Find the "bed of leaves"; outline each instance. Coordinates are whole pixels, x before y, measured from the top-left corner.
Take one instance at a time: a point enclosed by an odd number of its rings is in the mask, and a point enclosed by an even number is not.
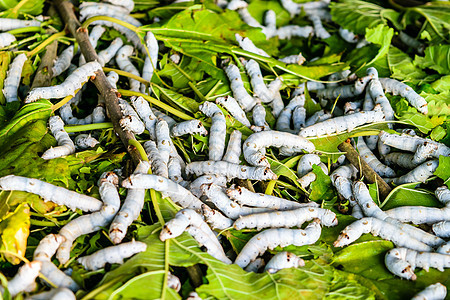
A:
[[[361,76],[370,65],[376,67],[380,75],[401,80],[415,88],[428,102],[429,115],[423,115],[398,96],[388,95],[398,118],[404,126],[417,129],[422,136],[450,145],[450,4],[440,1],[425,3],[413,0],[395,1],[377,1],[341,0],[330,4],[333,21],[324,25],[331,35],[327,40],[296,38],[290,40],[266,39],[260,29],[250,27],[242,22],[237,12],[221,9],[211,0],[174,3],[138,0],[133,15],[147,25],[136,30],[141,35],[151,30],[160,42],[159,65],[150,85],[154,95],[145,98],[177,120],[200,118],[208,127],[209,121],[197,110],[200,103],[230,93],[228,81],[220,62],[230,59],[239,65],[239,56],[253,58],[259,62],[268,81],[280,75],[284,83],[282,93],[286,103],[295,86],[306,79],[325,80],[327,75],[349,68]],[[315,169],[318,178],[307,193],[299,187],[295,170],[299,156],[279,160],[276,152],[268,150],[270,162],[279,179],[270,183],[248,182],[257,191],[292,199],[304,200],[306,196],[337,213],[340,225],[332,228],[324,228],[320,239],[315,245],[275,249],[272,253],[287,249],[307,260],[306,267],[283,270],[275,274],[246,272],[235,265],[226,265],[203,252],[188,234],[162,243],[158,237],[163,221],[172,218],[178,207],[158,193],[147,194],[146,203],[140,217],[130,228],[126,240],[135,238],[148,244],[147,251],[134,256],[121,266],[113,265],[94,272],[85,271],[76,261],[77,257],[111,245],[106,229],[77,239],[71,252],[72,258],[63,268],[71,268],[73,277],[83,288],[77,294],[77,299],[180,299],[194,290],[203,298],[291,299],[340,298],[363,299],[406,299],[437,280],[450,288],[450,271],[419,270],[417,282],[409,282],[395,277],[384,267],[384,255],[394,244],[366,234],[347,248],[334,248],[332,244],[339,232],[355,219],[344,213],[328,178],[319,168]],[[100,145],[93,149],[45,162],[39,155],[57,142],[47,131],[46,121],[53,113],[54,106],[47,99],[26,105],[5,105],[4,96],[0,94],[0,176],[12,174],[36,178],[99,198],[96,182],[102,172],[122,168],[124,177],[132,172],[133,167],[124,147],[115,135],[110,123],[66,127],[69,132],[89,131],[99,135]],[[1,282],[14,275],[23,257],[30,259],[37,244],[46,234],[58,232],[60,227],[81,214],[42,201],[38,196],[21,192],[0,191]],[[442,156],[434,178],[418,187],[414,183],[396,187],[380,205],[384,209],[405,205],[439,206],[432,191],[444,183],[450,187],[450,158]],[[16,50],[27,52],[29,59],[24,68],[20,94],[23,99],[41,59],[46,43],[58,32],[63,32],[62,21],[53,15],[38,32],[24,30],[15,34],[18,41],[13,45]],[[309,21],[301,14],[292,20],[278,1],[252,0],[248,8],[251,14],[261,22],[265,11],[270,8],[277,13],[277,26],[289,24],[309,25]],[[48,12],[42,1],[24,1],[0,0],[1,17],[27,17]],[[177,149],[187,162],[206,159],[208,151],[207,137],[195,135],[184,139],[173,139]],[[349,137],[377,132],[382,124],[360,128],[352,132],[313,140],[318,149],[336,154],[338,144]],[[231,254],[239,251],[255,231],[238,231],[231,229],[221,233]],[[275,58],[262,57],[239,49],[234,38],[235,32],[247,37]],[[350,30],[372,42],[359,50],[338,35],[339,26]],[[401,30],[419,39],[426,46],[422,55],[409,48],[397,38]],[[307,61],[304,65],[286,65],[273,59],[301,52]],[[182,280],[182,288],[179,294],[164,285],[168,269]],[[7,48],[0,52],[0,88],[12,56]],[[228,130],[240,129],[245,137],[252,132],[227,114]],[[98,48],[105,48],[119,33],[109,28],[100,41]],[[87,105],[78,107],[79,116],[89,113],[89,101],[95,101],[95,88],[92,84],[92,98],[86,97]],[[132,95],[127,89],[127,78],[122,76],[118,87],[125,98]],[[59,51],[74,40],[63,33],[56,38],[60,41]],[[308,116],[320,109],[308,99],[306,106]],[[177,66],[168,57],[177,52],[183,57]],[[201,274],[192,274],[192,265],[200,265]],[[142,68],[143,58],[136,56],[133,61]],[[196,288],[190,276],[201,280],[201,285]],[[268,110],[267,119],[272,126],[275,120]],[[63,76],[54,79],[54,84],[63,81]],[[241,73],[248,89],[249,80]],[[138,138],[143,141],[149,138],[144,134]],[[329,156],[328,164],[338,156]]]

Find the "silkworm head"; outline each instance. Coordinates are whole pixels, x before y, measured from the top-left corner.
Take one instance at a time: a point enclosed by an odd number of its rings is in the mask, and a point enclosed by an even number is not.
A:
[[[335,226],[338,224],[338,220],[337,219],[336,214],[329,210],[327,210],[322,217],[321,220],[324,226]]]

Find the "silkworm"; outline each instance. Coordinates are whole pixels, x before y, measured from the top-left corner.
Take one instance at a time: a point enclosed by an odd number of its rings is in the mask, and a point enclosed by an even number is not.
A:
[[[442,203],[447,206],[449,203],[450,205],[450,191],[446,185],[439,187],[435,190],[435,194],[438,200]]]
[[[194,119],[175,124],[171,129],[171,135],[175,137],[176,137],[188,134],[192,135],[195,134],[205,135],[208,133],[207,131],[199,120]]]
[[[325,28],[324,28],[322,23],[320,17],[314,14],[310,14],[312,15],[308,15],[308,17],[313,24],[314,29],[314,33],[318,38],[323,39],[327,39],[331,36]]]
[[[203,203],[189,191],[180,185],[176,183],[169,179],[160,176],[147,174],[133,174],[122,182],[122,186],[126,188],[134,189],[138,188],[143,189],[153,189],[157,191],[166,193],[173,201],[177,203],[181,206],[185,208],[190,208],[196,210],[200,210],[201,206]]]
[[[148,49],[149,53],[149,56],[146,56],[144,63],[142,74],[142,78],[149,82],[151,81],[154,71],[157,66],[157,62],[159,49],[158,43],[154,35],[150,30],[146,34],[145,39],[146,45]],[[141,85],[141,91],[145,93],[145,85]]]
[[[300,83],[298,86],[294,91],[293,96],[302,95],[303,95],[305,91],[305,87],[309,92],[316,92],[320,90],[325,89],[326,87],[323,83],[314,81],[306,81],[308,82]]]
[[[230,10],[236,10],[242,8],[248,7],[248,3],[242,0],[233,0],[229,2],[226,8]]]
[[[300,158],[297,169],[297,172],[300,177],[305,175],[312,170],[312,166],[314,165],[318,165],[321,161],[319,156],[315,154],[305,154]]]
[[[266,39],[276,36],[276,29],[277,31],[276,24],[276,13],[272,10],[267,10],[264,16],[264,20],[265,26],[263,26],[262,31],[266,36]]]
[[[436,170],[438,166],[439,162],[438,160],[432,160],[424,163],[418,166],[406,174],[402,176],[395,178],[386,178],[386,182],[392,182],[397,185],[408,183],[419,182],[425,182],[429,177],[433,176],[433,174]]]
[[[79,119],[73,116],[72,109],[70,106],[70,103],[67,103],[61,107],[60,110],[60,116],[66,124],[75,125],[83,125],[87,124],[100,123],[105,121],[106,119],[106,114],[105,109],[102,104],[95,107],[91,114],[90,114],[84,118]]]
[[[363,139],[364,138],[359,138],[357,144],[357,148],[362,159],[378,174],[383,177],[393,177],[396,175],[394,170],[387,166],[381,163],[378,159],[370,150],[365,143]]]
[[[301,177],[302,178],[297,179],[297,182],[303,187],[301,188],[307,189],[311,183],[315,181],[317,177],[315,173],[312,171],[309,172]],[[323,163],[319,163],[318,165],[327,176],[328,174],[328,170],[327,166]]]
[[[120,99],[119,100],[119,106],[121,110],[123,115],[122,119],[120,119],[119,123],[122,128],[127,131],[129,131],[135,134],[139,134],[143,133],[145,129],[145,125],[144,124],[140,119],[137,113],[133,108],[126,100]]]
[[[89,40],[93,48],[95,49],[97,46],[98,41],[106,30],[105,28],[100,25],[97,25],[93,27],[89,34]],[[81,53],[79,60],[79,66],[80,66],[86,63],[86,61],[83,55]]]
[[[80,4],[80,20],[83,21],[91,17],[99,16],[103,15],[118,19],[126,22],[134,26],[138,27],[142,26],[142,23],[129,15],[129,11],[120,6],[113,5],[102,3],[95,3],[95,5]],[[82,3],[87,3],[86,1]]]
[[[93,137],[89,134],[80,134],[75,138],[74,142],[77,147],[81,149],[86,149],[95,147],[98,143],[99,144],[98,140]]]
[[[123,45],[118,51],[115,56],[116,62],[118,66],[121,70],[125,71],[137,76],[141,76],[138,70],[132,63],[129,58],[133,53],[134,52],[134,48],[132,46],[128,45]],[[131,91],[140,92],[140,83],[139,81],[135,79],[129,78],[130,89]]]
[[[330,1],[328,0],[316,1],[304,3],[297,3],[291,0],[281,0],[281,3],[284,9],[285,9],[291,14],[291,18],[296,15],[299,14],[302,8],[305,10],[313,10],[313,11],[317,10],[321,8],[327,8]]]
[[[243,268],[245,267],[259,255],[264,253],[268,249],[273,250],[276,246],[285,247],[289,245],[300,246],[313,244],[320,238],[321,230],[320,222],[316,220],[308,225],[304,230],[300,229],[287,229],[283,228],[275,229],[269,229],[257,234],[248,241],[237,257],[234,263]]]
[[[335,100],[339,95],[340,99],[347,98],[353,98],[358,96],[363,93],[366,86],[372,78],[376,75],[374,72],[376,68],[369,68],[367,71],[367,75],[361,78],[357,79],[353,85],[348,85],[332,87],[323,89],[317,90],[317,97],[333,100]]]
[[[284,103],[282,99],[281,95],[279,91],[276,91],[274,94],[274,98],[272,102],[269,103],[270,108],[271,106],[272,111],[272,115],[276,118],[278,117],[281,112],[284,108]],[[269,85],[269,90],[270,88],[270,83]]]
[[[132,224],[132,222],[138,218],[142,209],[144,205],[144,201],[146,190],[144,189],[128,189],[126,197],[120,210],[114,218],[109,228],[109,236],[114,244],[120,243],[126,235],[128,227]],[[149,163],[144,161],[140,161],[133,174],[147,174],[150,167]]]
[[[334,171],[330,174],[331,182],[336,189],[339,195],[341,195],[344,199],[348,200],[350,205],[352,208],[352,214],[355,218],[360,219],[364,216],[363,215],[360,207],[353,197],[352,186],[352,179],[356,178],[358,171],[353,165],[349,164],[350,165],[344,165],[339,167]]]
[[[250,272],[252,272],[257,273],[261,268],[265,266],[265,264],[264,259],[260,258],[256,258],[256,259],[248,264],[246,268],[245,266],[245,271]]]
[[[49,127],[59,146],[55,147],[52,147],[44,152],[41,157],[46,160],[52,159],[68,155],[75,153],[75,146],[73,142],[70,138],[68,134],[64,129],[64,124],[59,116],[52,116],[49,120]]]
[[[302,95],[298,95],[293,97],[288,104],[283,109],[280,113],[277,119],[276,125],[276,129],[279,131],[289,132],[292,133],[296,133],[296,131],[291,129],[290,125],[293,111],[297,106],[299,106],[303,107],[305,102],[305,97],[302,93]]]
[[[0,32],[0,48],[6,47],[10,45],[14,42],[16,41],[16,40],[15,36],[11,34],[6,32],[2,32],[1,34]]]
[[[276,210],[288,210],[300,208],[305,207],[316,207],[319,205],[315,202],[300,203],[277,197],[260,193],[255,193],[243,187],[239,186],[235,188],[231,188],[227,189],[226,193],[229,198],[236,201],[242,205],[257,207],[268,208]]]
[[[405,247],[419,251],[432,251],[432,248],[428,245],[419,241],[410,235],[403,232],[399,232],[399,228],[385,221],[370,217],[365,217],[354,222],[346,227],[341,233],[333,245],[336,247],[342,247],[351,243],[359,238],[363,233],[371,233],[376,236],[380,236],[384,239],[392,241],[396,246]]]
[[[182,167],[179,159],[171,156],[167,165],[168,173],[168,178],[186,188],[189,184],[189,182],[185,181],[184,180],[182,176]],[[159,174],[154,174],[157,175]]]
[[[4,80],[3,95],[5,96],[6,102],[10,102],[19,101],[18,96],[18,89],[21,77],[22,71],[24,65],[27,60],[27,55],[23,53],[16,56],[10,65],[8,69],[6,77]]]
[[[255,125],[251,128],[256,132],[263,131],[267,131],[271,129],[266,121],[266,111],[264,107],[260,104],[259,103],[254,106],[252,113],[252,117]]]
[[[130,13],[134,8],[134,0],[106,0],[104,1],[110,3],[115,6],[120,6],[124,8]]]
[[[438,283],[430,285],[420,292],[414,296],[411,300],[430,300],[434,299],[437,300],[441,300],[445,299],[447,294],[447,290],[446,286],[440,283]]]
[[[35,287],[35,281],[39,274],[41,267],[42,263],[39,261],[34,261],[27,263],[20,267],[16,275],[12,279],[8,281],[8,288],[9,294],[13,297],[20,293],[24,291],[31,292]],[[4,294],[5,290],[1,285],[0,290],[1,294]]]
[[[246,161],[252,165],[257,166],[263,166],[270,167],[269,163],[261,150],[270,147],[283,147],[287,148],[293,152],[299,152],[304,151],[309,152],[313,152],[315,148],[314,144],[306,139],[300,136],[285,132],[275,131],[263,131],[254,133],[247,138],[243,146],[243,153]],[[282,150],[279,155],[283,155]]]
[[[358,41],[358,36],[357,36],[352,32],[348,30],[341,27],[340,26],[338,33],[339,31],[339,34],[346,42],[351,43],[357,43]]]
[[[56,288],[49,290],[51,291],[44,292],[27,297],[26,300],[56,300],[60,299],[69,300],[76,300],[76,297],[72,291],[68,289],[63,287],[58,287],[60,288]]]
[[[219,104],[225,108],[234,118],[245,126],[250,128],[251,124],[242,108],[234,98],[230,96],[226,96],[224,97],[220,97],[216,98],[216,103]]]
[[[361,125],[369,123],[380,122],[384,120],[384,115],[379,105],[376,105],[372,111],[363,111],[349,115],[342,116],[329,119],[319,123],[309,126],[300,130],[299,135],[304,137],[319,136],[335,133],[338,133],[346,131],[349,132]]]
[[[236,33],[235,36],[236,40],[241,48],[246,51],[251,52],[258,55],[267,57],[271,57],[265,51],[255,46],[253,42],[247,37],[243,37]]]
[[[346,102],[344,105],[344,114],[351,114],[355,112],[360,111],[362,104],[361,102]]]
[[[302,106],[298,105],[300,106],[295,107],[293,111],[292,112],[292,119],[294,128],[294,132],[297,133],[301,130],[301,128],[305,126],[306,120],[306,109]]]
[[[270,103],[273,99],[273,94],[269,90],[265,84],[259,65],[255,60],[251,59],[244,64],[248,74],[250,78],[250,82],[253,89],[254,94],[264,103]]]
[[[214,243],[204,231],[196,227],[190,226],[189,226],[186,231],[198,242],[200,246],[205,246],[206,250],[207,248],[207,253],[226,264],[231,264],[232,262],[224,253],[223,249],[220,245],[218,246]]]
[[[402,42],[409,47],[410,47],[417,50],[419,54],[423,54],[424,48],[425,48],[424,44],[423,44],[416,39],[410,36],[403,31],[400,31],[399,33],[399,37]]]
[[[448,255],[437,253],[430,253],[417,251],[412,249],[402,248],[395,248],[388,251],[385,257],[385,263],[390,272],[400,277],[411,280],[415,280],[416,278],[414,271],[416,267],[422,268],[428,271],[430,267],[436,268],[443,273],[444,268],[450,268],[450,256]]]
[[[239,158],[241,154],[242,133],[238,130],[234,130],[231,134],[229,139],[227,148],[222,160],[225,161],[235,164],[240,164],[240,160]]]
[[[219,211],[211,208],[205,204],[203,204],[202,207],[202,214],[205,218],[206,222],[214,229],[224,230],[224,229],[232,227],[233,223],[233,220],[227,217],[226,217]]]
[[[115,57],[120,48],[122,48],[123,44],[123,43],[122,39],[118,37],[113,40],[107,48],[103,50],[98,53],[98,62],[102,65],[100,66],[104,66],[114,57]]]
[[[436,253],[444,254],[446,255],[450,255],[450,241],[447,241],[447,242],[443,244],[436,249]]]
[[[174,289],[177,293],[179,292],[181,288],[181,284],[180,279],[176,276],[168,272],[167,277],[167,285],[169,288]]]
[[[176,53],[172,54],[169,58],[172,62],[178,65],[180,63],[181,59],[181,58],[180,54]]]
[[[306,60],[300,52],[298,55],[291,55],[278,59],[280,61],[287,64],[295,64],[302,65]]]
[[[383,91],[383,88],[378,78],[378,72],[374,69],[376,68],[370,68],[368,69],[372,69],[374,75],[371,81],[369,82],[367,87],[372,98],[375,102],[375,104],[380,104],[386,120],[389,121],[394,120],[394,111],[391,106],[390,102],[385,95]],[[392,127],[391,123],[389,125]]]
[[[320,220],[323,226],[336,226],[338,221],[337,222],[336,214],[329,210],[316,207],[302,207],[291,210],[269,212],[240,216],[234,223],[234,228],[238,230],[245,228],[255,228],[259,231],[264,228],[278,228],[283,227],[285,228],[296,227],[300,228],[303,223],[310,221],[316,218]]]
[[[164,163],[168,163],[170,155],[172,151],[172,146],[173,144],[170,135],[170,130],[168,125],[166,121],[161,118],[158,118],[155,125],[155,132],[157,143],[158,150]]]
[[[207,101],[200,105],[199,109],[207,116],[211,118],[212,124],[210,129],[209,144],[209,160],[221,161],[225,147],[226,129],[226,122],[225,117],[223,113],[216,104]]]
[[[265,267],[264,271],[266,271],[272,274],[277,272],[283,269],[290,268],[296,268],[300,267],[305,266],[305,261],[294,254],[289,252],[280,252],[271,258]]]
[[[59,76],[61,74],[69,68],[71,64],[71,62],[74,56],[74,47],[75,46],[71,45],[70,46],[63,50],[59,56],[55,58],[55,59],[53,63],[52,72],[53,77]]]
[[[230,87],[233,93],[234,97],[238,102],[241,107],[244,111],[250,111],[256,103],[253,97],[250,96],[244,86],[240,72],[238,67],[234,64],[230,64],[229,66],[225,68],[225,72],[230,82]]]
[[[384,162],[389,166],[391,166],[394,164],[406,169],[412,169],[418,166],[417,165],[417,164],[413,162],[414,155],[412,154],[405,153],[401,152],[390,152],[392,153],[388,153],[384,158]]]
[[[432,228],[434,233],[438,236],[442,238],[449,238],[450,236],[450,221],[442,221],[444,222],[440,222],[433,224]]]
[[[332,117],[331,113],[327,112],[324,110],[320,110],[316,112],[308,118],[307,118],[305,122],[305,126],[308,127],[313,125],[327,120],[331,118]]]
[[[33,257],[34,260],[45,261],[50,261],[52,257],[56,252],[58,248],[63,241],[64,237],[58,234],[50,234],[46,236],[45,236],[39,243],[34,252]]]
[[[201,185],[213,183],[224,188],[226,185],[227,180],[225,176],[217,175],[204,175],[199,177],[198,177],[189,184],[189,189],[196,197],[200,197],[203,193],[201,189]]]
[[[285,40],[285,39],[289,40],[293,37],[302,37],[306,38],[313,34],[313,27],[309,26],[288,25],[281,27],[276,30],[276,34],[280,40]]]
[[[230,200],[228,196],[220,186],[210,183],[212,184],[205,184],[200,187],[204,195],[206,195],[215,205],[220,211],[224,213],[226,217],[235,220],[241,216],[264,212],[269,209],[259,208],[242,207],[236,203]]]
[[[412,88],[405,84],[394,79],[386,78],[379,78],[379,80],[386,92],[390,93],[394,95],[399,95],[404,98],[414,107],[420,112],[424,114],[428,114],[428,109],[426,100],[414,91]]]
[[[94,61],[85,64],[77,69],[68,76],[64,82],[59,85],[48,87],[41,87],[32,89],[29,93],[25,100],[25,103],[29,103],[43,98],[48,99],[63,98],[70,95],[74,96],[76,91],[80,89],[83,83],[87,81],[90,77],[94,76],[97,71],[101,70],[101,66],[98,62]]]
[[[434,143],[423,142],[425,143],[418,145],[418,146],[414,155],[413,158],[412,162],[416,164],[416,165],[420,164],[424,162],[429,158],[434,156],[434,155],[438,150],[438,145]]]
[[[133,240],[132,242],[124,243],[118,245],[105,248],[98,251],[88,256],[81,257],[76,260],[85,267],[84,268],[88,270],[97,270],[103,268],[107,263],[111,264],[115,263],[122,264],[124,259],[132,256],[138,253],[146,251],[147,246],[145,243]]]
[[[277,176],[270,168],[264,167],[252,167],[241,165],[231,163],[223,161],[195,161],[197,162],[192,162],[186,166],[186,173],[191,174],[193,173],[199,176],[207,174],[209,175],[220,174],[229,178],[249,179],[254,180],[276,180]]]
[[[150,107],[149,103],[142,97],[140,96],[138,97],[131,97],[130,99],[133,106],[135,110],[144,124],[145,128],[149,131],[149,135],[151,140],[156,140],[155,128],[157,120],[157,118]]]
[[[398,220],[402,222],[411,222],[415,224],[424,224],[422,223],[433,224],[442,221],[450,221],[450,207],[438,208],[433,207],[415,206],[403,206],[384,211],[387,215]]]
[[[41,22],[37,20],[24,20],[9,18],[2,18],[2,21],[0,25],[0,31],[8,31],[21,28],[30,27],[39,27],[41,26]]]

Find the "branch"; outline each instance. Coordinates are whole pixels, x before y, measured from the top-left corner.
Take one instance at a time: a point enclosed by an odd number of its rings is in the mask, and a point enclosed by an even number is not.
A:
[[[338,149],[343,152],[346,152],[345,156],[364,176],[368,182],[373,183],[377,182],[380,194],[383,199],[392,191],[391,187],[361,158],[359,154],[355,148],[351,145],[349,139],[339,145]]]
[[[130,140],[135,140],[134,135],[130,132],[123,130],[119,124],[120,119],[123,117],[118,103],[118,97],[115,90],[108,81],[103,70],[99,70],[93,80],[93,82],[102,96],[105,100],[107,110],[109,114],[114,129],[126,147],[135,165],[137,165],[142,158],[136,148],[129,143]],[[81,25],[74,13],[74,9],[73,4],[68,1],[58,0],[54,2],[54,3],[69,31],[76,39],[81,51],[87,62],[98,61],[98,57],[96,52],[90,42],[87,29],[81,27]]]

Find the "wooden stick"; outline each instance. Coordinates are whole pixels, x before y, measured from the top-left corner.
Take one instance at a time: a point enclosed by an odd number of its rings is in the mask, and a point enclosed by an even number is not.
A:
[[[118,97],[115,90],[108,81],[105,74],[101,69],[97,73],[93,82],[102,96],[105,100],[106,108],[109,114],[114,129],[126,147],[131,157],[134,164],[137,165],[141,159],[140,155],[135,147],[129,144],[129,140],[135,140],[134,134],[123,130],[119,124],[120,119],[123,117],[121,110],[119,106]],[[98,61],[98,57],[96,52],[89,40],[88,31],[80,26],[81,25],[74,13],[74,5],[68,1],[58,0],[54,2],[54,3],[69,31],[76,39],[81,51],[87,62]]]
[[[373,183],[377,182],[381,198],[385,198],[392,190],[390,186],[361,158],[359,154],[355,148],[350,144],[350,140],[347,140],[339,145],[338,148],[341,151],[346,153],[345,155],[348,160],[360,171],[360,173],[364,175],[368,182]]]

